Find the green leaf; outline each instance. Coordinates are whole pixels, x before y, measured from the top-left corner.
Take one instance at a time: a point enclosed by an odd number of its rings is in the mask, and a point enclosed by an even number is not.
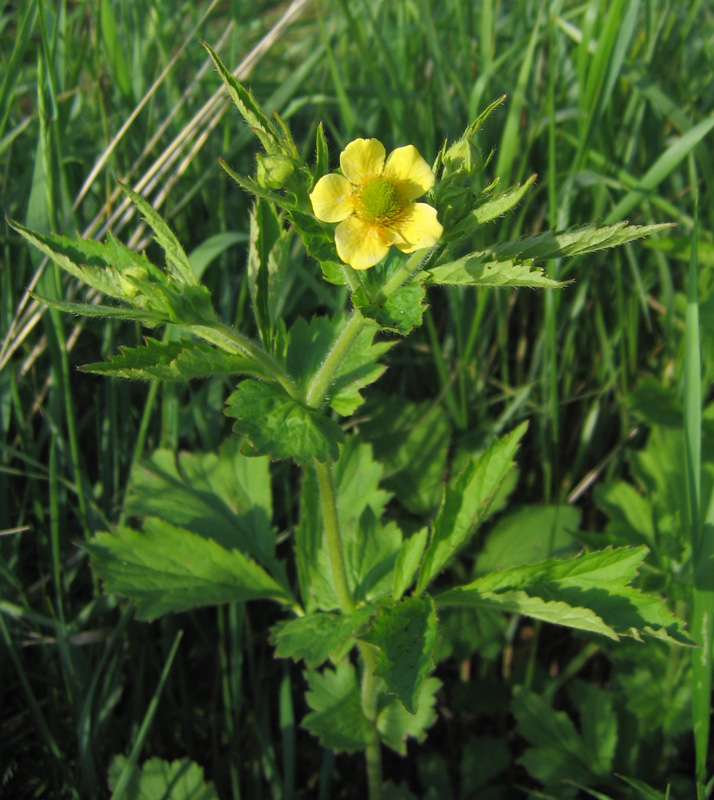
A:
[[[132,291],[131,284],[127,284],[126,275],[139,275],[147,273],[156,280],[167,280],[162,272],[141,255],[133,253],[110,235],[106,243],[83,239],[78,236],[73,239],[55,234],[47,235],[32,230],[12,220],[11,226],[36,248],[65,271],[104,294],[119,299],[127,299]]]
[[[347,280],[344,275],[342,265],[334,243],[334,231],[326,227],[313,216],[296,210],[291,210],[288,215],[289,218],[302,240],[308,255],[320,262],[323,273],[328,281],[336,285],[347,285]]]
[[[471,232],[477,227],[500,217],[512,210],[521,200],[535,182],[537,175],[531,175],[523,185],[514,186],[502,193],[487,199],[475,207],[466,218],[448,231],[449,238],[461,237]]]
[[[212,782],[205,781],[203,768],[186,758],[169,762],[154,756],[143,763],[141,768],[135,765],[123,796],[127,800],[192,800],[218,800],[218,795]],[[116,787],[122,774],[127,767],[129,759],[122,755],[114,755],[108,769],[108,782],[111,790]]]
[[[280,387],[248,379],[243,381],[227,400],[226,415],[236,418],[234,430],[247,436],[252,446],[252,455],[269,455],[276,460],[292,458],[303,465],[315,458],[323,462],[330,458],[336,460],[338,456],[338,445],[345,439],[341,429],[335,421],[289,397]]]
[[[391,591],[393,580],[392,573],[401,544],[401,535],[396,525],[391,523],[382,528],[377,521],[391,495],[378,487],[383,474],[381,465],[373,461],[370,446],[361,443],[357,436],[348,437],[340,451],[340,456],[334,468],[334,478],[337,497],[337,508],[349,588],[354,595],[362,599]],[[319,494],[313,469],[307,469],[304,477],[301,502],[301,520],[296,530],[296,557],[303,601],[308,611],[318,608],[330,610],[340,607],[332,585],[330,561],[323,537],[323,528]]]
[[[284,147],[273,125],[264,113],[251,93],[243,87],[226,67],[211,47],[205,41],[201,41],[213,62],[232,100],[243,118],[252,131],[259,139],[266,152],[270,154],[278,154],[283,153],[290,155],[289,151]]]
[[[547,277],[541,268],[533,267],[532,261],[518,262],[511,259],[494,260],[491,252],[475,252],[457,260],[425,271],[426,283],[432,285],[437,284],[475,286],[523,287],[538,288],[560,288],[567,284]]]
[[[163,342],[147,337],[144,345],[136,348],[120,347],[121,355],[110,356],[109,361],[92,363],[82,366],[82,371],[118,377],[136,379],[158,379],[168,381],[179,381],[218,375],[250,374],[262,377],[266,377],[259,365],[250,358],[240,355],[230,354],[204,343],[184,340]],[[132,319],[135,313],[131,312]]]
[[[192,250],[188,256],[196,280],[201,280],[205,271],[213,261],[229,249],[237,244],[249,241],[249,234],[244,232],[226,231],[208,237]]]
[[[354,668],[347,659],[343,659],[334,670],[327,668],[320,672],[308,671],[304,673],[310,689],[306,692],[306,700],[312,711],[303,719],[302,724],[309,732],[318,737],[322,746],[338,751],[352,752],[363,749],[370,743],[372,735],[372,726],[362,710],[361,697]]]
[[[214,541],[226,550],[237,549],[255,559],[270,569],[274,569],[275,537],[271,524],[272,510],[271,480],[268,457],[250,458],[240,454],[240,437],[231,437],[223,445],[218,454],[180,452],[177,456],[173,451],[162,449],[155,451],[150,458],[134,464],[131,471],[123,511],[128,516],[153,516]]]
[[[373,391],[364,410],[365,421],[360,424],[361,435],[372,445],[376,458],[384,464],[384,487],[395,492],[399,501],[410,512],[419,516],[430,515],[441,500],[451,438],[451,425],[440,404],[429,401],[418,403],[409,402],[399,395],[385,395]]]
[[[431,598],[410,597],[396,604],[381,604],[369,627],[358,635],[360,639],[378,648],[378,657],[374,674],[384,679],[387,691],[397,696],[410,713],[416,713],[422,688],[434,665],[433,657],[437,636],[436,612]]]
[[[578,226],[559,232],[551,231],[510,241],[493,247],[490,251],[500,260],[507,258],[545,260],[575,256],[621,245],[668,229],[672,227],[670,223],[642,226],[632,226],[623,221],[616,224],[599,228],[591,224]]]
[[[416,589],[417,593],[422,592],[431,581],[475,531],[478,524],[485,518],[490,503],[506,475],[513,466],[513,457],[527,426],[526,422],[501,439],[496,441],[480,457],[472,459],[458,478],[446,487],[443,500],[422,565]]]
[[[236,550],[227,550],[213,541],[155,518],[146,518],[142,532],[121,526],[114,534],[100,533],[84,546],[90,553],[94,570],[103,581],[107,592],[121,594],[136,601],[139,619],[151,619],[166,613],[184,611],[196,607],[257,599],[271,599],[281,603],[293,603],[284,588],[252,560]]]
[[[620,482],[595,486],[595,496],[597,504],[610,517],[606,530],[612,541],[637,545],[644,544],[651,548],[655,547],[656,535],[653,520],[654,510],[648,496],[639,493],[630,483]]]
[[[363,628],[373,611],[370,606],[363,606],[355,611],[352,615],[318,612],[276,624],[271,630],[271,640],[277,645],[275,655],[282,658],[292,657],[295,661],[303,659],[308,667],[317,668],[329,658],[337,664],[354,646],[357,633]]]
[[[565,712],[553,710],[548,701],[539,695],[523,687],[515,687],[512,707],[517,723],[518,732],[534,746],[526,750],[520,761],[532,776],[546,785],[557,783],[567,778],[586,784],[598,783],[601,778],[593,769],[593,755]]]
[[[33,296],[51,308],[57,309],[66,313],[93,318],[109,318],[131,320],[140,322],[149,327],[154,327],[171,321],[169,315],[158,312],[127,307],[60,301],[33,293]]]
[[[382,329],[406,336],[416,327],[420,326],[422,322],[422,317],[426,307],[423,303],[426,293],[424,287],[421,283],[411,283],[401,287],[384,300],[376,302],[371,301],[363,288],[359,288],[354,293],[352,298],[355,305],[366,318],[373,319]]]
[[[551,559],[540,563],[490,573],[465,586],[455,587],[436,596],[437,605],[509,605],[513,610],[543,619],[550,613],[558,624],[590,630],[586,625],[603,625],[611,629],[610,638],[622,635],[638,638],[643,634],[680,644],[692,644],[684,629],[684,624],[669,612],[661,598],[648,596],[629,586],[648,550],[644,547],[634,548],[624,547],[583,554],[568,560]],[[537,600],[541,600],[546,604],[542,607]],[[568,612],[561,604],[571,607]],[[552,602],[560,605],[549,608]]]
[[[394,600],[398,601],[413,582],[420,565],[428,537],[428,528],[423,528],[404,540],[395,567],[392,594]]]
[[[580,525],[581,509],[571,505],[543,505],[541,506],[524,506],[500,518],[487,535],[483,548],[478,556],[475,567],[475,575],[482,575],[493,570],[540,561],[557,552],[572,547],[576,542],[571,532],[577,531]]]
[[[253,307],[261,339],[265,348],[270,349],[273,338],[276,304],[279,283],[282,279],[287,265],[288,248],[290,235],[282,230],[281,222],[273,204],[257,198],[250,213],[250,242],[247,269]]]
[[[315,169],[313,175],[313,187],[321,177],[323,177],[329,170],[329,153],[322,120],[317,124],[316,135],[315,155],[316,159]]]
[[[434,707],[436,703],[435,693],[441,687],[441,682],[433,677],[428,677],[425,681],[416,704],[418,710],[413,714],[408,711],[398,698],[385,694],[380,697],[378,702],[379,708],[377,720],[377,727],[382,742],[403,756],[406,754],[406,740],[411,737],[422,743],[426,737],[426,732],[436,719],[436,713]]]
[[[154,238],[164,251],[166,256],[168,274],[179,283],[188,286],[194,286],[198,283],[188,258],[180,243],[165,220],[157,212],[146,199],[126,185],[118,182],[123,192],[132,200],[154,232]]]

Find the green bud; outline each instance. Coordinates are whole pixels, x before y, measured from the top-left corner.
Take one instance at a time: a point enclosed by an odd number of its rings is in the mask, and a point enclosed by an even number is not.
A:
[[[139,281],[145,281],[148,277],[148,271],[143,267],[137,266],[129,267],[118,273],[121,288],[127,298],[133,298],[138,294],[139,288],[130,280],[125,276],[130,276]]]
[[[265,155],[257,154],[257,182],[261,187],[271,189],[279,189],[285,186],[294,171],[294,163],[286,156],[281,154]]]
[[[479,172],[483,167],[483,159],[481,151],[479,147],[471,137],[466,137],[461,139],[451,146],[443,156],[443,161],[445,168],[445,175],[452,174],[461,178],[467,178],[472,176]]]

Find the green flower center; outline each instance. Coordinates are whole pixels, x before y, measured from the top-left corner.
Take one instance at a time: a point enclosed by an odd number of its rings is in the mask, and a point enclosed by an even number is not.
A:
[[[360,216],[369,222],[376,223],[383,223],[392,220],[401,213],[404,207],[404,203],[397,188],[393,182],[381,177],[377,177],[372,179],[365,185],[360,194]]]

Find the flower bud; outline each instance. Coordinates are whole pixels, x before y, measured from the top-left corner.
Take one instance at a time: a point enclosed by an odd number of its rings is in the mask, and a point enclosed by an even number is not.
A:
[[[130,276],[140,281],[145,281],[148,277],[148,272],[145,267],[137,266],[131,266],[118,273],[119,281],[125,296],[130,299],[136,296],[139,292],[139,288],[132,281],[128,280],[126,276]]]
[[[257,182],[261,187],[271,189],[279,189],[284,187],[294,171],[294,164],[287,156],[280,154],[267,155],[257,154]]]
[[[483,168],[483,157],[480,149],[472,137],[464,137],[452,145],[443,156],[443,161],[445,168],[444,174],[457,176],[463,179],[473,176]]]

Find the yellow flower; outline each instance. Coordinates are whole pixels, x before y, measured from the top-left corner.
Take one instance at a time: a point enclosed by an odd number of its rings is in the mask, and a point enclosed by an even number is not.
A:
[[[342,174],[333,173],[320,178],[310,196],[315,217],[325,222],[339,223],[335,231],[335,245],[340,258],[355,269],[367,269],[381,262],[392,244],[405,254],[436,244],[443,231],[435,209],[427,204],[413,202],[431,189],[435,180],[432,170],[413,145],[397,148],[386,158],[385,148],[378,140],[359,138],[349,143],[339,157]]]

